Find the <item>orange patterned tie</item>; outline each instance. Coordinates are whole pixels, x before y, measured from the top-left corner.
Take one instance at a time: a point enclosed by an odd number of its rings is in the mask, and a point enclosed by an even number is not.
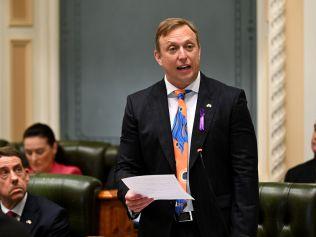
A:
[[[176,175],[179,182],[182,187],[186,192],[187,189],[187,177],[188,155],[188,143],[187,120],[187,112],[186,105],[184,99],[186,93],[190,92],[190,90],[175,90],[174,92],[178,99],[178,109],[174,121],[172,129],[173,144],[176,163]],[[176,211],[178,214],[182,212],[186,205],[186,200],[176,200]]]

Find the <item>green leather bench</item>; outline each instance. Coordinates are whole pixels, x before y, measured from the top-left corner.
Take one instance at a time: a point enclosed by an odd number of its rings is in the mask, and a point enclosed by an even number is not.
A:
[[[102,186],[100,181],[95,178],[87,176],[70,175],[48,174],[35,174],[37,175],[32,175],[28,187],[28,192],[39,196],[43,196],[65,208],[68,212],[72,236],[81,237],[91,235],[98,235],[99,211],[99,202],[97,198]]]
[[[259,184],[259,196],[260,200],[259,221],[257,237],[316,237],[316,184],[279,183],[265,183],[263,182]]]

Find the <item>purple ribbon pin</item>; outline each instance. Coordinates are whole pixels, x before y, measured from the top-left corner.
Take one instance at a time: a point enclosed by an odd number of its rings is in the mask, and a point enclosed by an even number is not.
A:
[[[206,109],[202,108],[200,110],[200,114],[199,129],[200,131],[204,131],[205,129],[204,124],[205,110]]]

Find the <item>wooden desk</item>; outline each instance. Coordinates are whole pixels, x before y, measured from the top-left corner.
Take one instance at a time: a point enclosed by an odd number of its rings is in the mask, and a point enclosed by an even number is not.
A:
[[[100,214],[99,231],[99,235],[106,237],[137,237],[137,231],[134,227],[133,222],[127,217],[126,210],[121,202],[117,199],[117,190],[103,190],[99,193],[98,198],[100,202]]]

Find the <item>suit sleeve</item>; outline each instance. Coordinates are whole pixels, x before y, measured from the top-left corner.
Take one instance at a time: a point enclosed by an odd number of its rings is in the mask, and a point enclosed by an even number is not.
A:
[[[247,104],[245,93],[242,90],[236,99],[233,107],[230,122],[230,133],[233,181],[233,204],[231,216],[232,220],[232,237],[243,236],[255,237],[257,228],[258,204],[258,164],[257,143],[254,128],[251,119]]]
[[[54,220],[50,228],[49,229],[47,237],[70,237],[70,230],[67,212],[66,211],[65,209],[62,209],[58,214]]]
[[[115,175],[116,182],[118,186],[118,196],[121,201],[125,204],[125,195],[128,189],[121,179],[128,177],[140,175],[142,174],[143,166],[138,130],[138,122],[135,116],[132,101],[130,96],[128,96],[124,115],[123,120],[121,137],[120,142],[119,154],[117,160],[116,166]]]
[[[300,164],[302,165],[298,165],[288,170],[285,176],[284,182],[295,183],[313,183],[315,179],[314,176],[315,169],[313,168],[311,171],[310,168],[305,164]]]
[[[291,170],[288,170],[285,176],[284,181],[285,182],[294,182],[294,179],[293,181]]]

